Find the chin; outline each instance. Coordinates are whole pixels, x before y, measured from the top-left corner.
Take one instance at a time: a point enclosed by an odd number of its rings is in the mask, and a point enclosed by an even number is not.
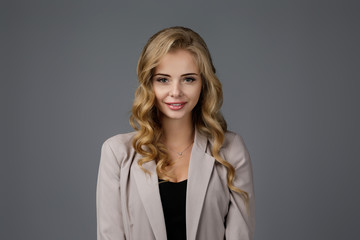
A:
[[[165,117],[165,118],[177,120],[184,119],[187,115],[183,113],[166,113],[162,115]]]
[[[166,115],[166,118],[175,120],[179,120],[184,118],[186,116],[182,115],[180,116],[178,115],[174,116],[176,115]]]

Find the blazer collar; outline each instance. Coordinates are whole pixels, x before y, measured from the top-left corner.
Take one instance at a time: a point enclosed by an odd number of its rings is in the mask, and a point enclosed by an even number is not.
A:
[[[215,160],[208,152],[210,152],[207,148],[208,144],[208,140],[206,136],[202,135],[196,128],[195,131],[194,144],[191,152],[189,165],[187,186],[186,205],[186,223],[187,239],[195,239],[204,200],[207,188],[213,168]],[[141,156],[137,154],[132,165],[132,170],[139,192],[139,194],[152,228],[156,239],[162,240],[166,240],[166,230],[164,217],[160,195],[158,184],[158,177],[156,171],[156,165],[155,161],[148,162],[142,165],[152,174],[149,175],[144,173],[137,163]]]

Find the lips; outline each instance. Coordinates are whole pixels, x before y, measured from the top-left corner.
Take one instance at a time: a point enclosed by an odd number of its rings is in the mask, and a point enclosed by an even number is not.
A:
[[[171,110],[179,110],[183,108],[186,103],[187,102],[172,102],[170,103],[166,103]]]

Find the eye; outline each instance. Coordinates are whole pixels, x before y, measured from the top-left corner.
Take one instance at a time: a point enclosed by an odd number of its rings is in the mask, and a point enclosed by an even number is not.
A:
[[[187,83],[191,83],[195,81],[196,79],[192,77],[187,77],[183,80]]]
[[[168,79],[161,77],[162,78],[157,78],[156,81],[161,83],[165,83],[168,82]]]

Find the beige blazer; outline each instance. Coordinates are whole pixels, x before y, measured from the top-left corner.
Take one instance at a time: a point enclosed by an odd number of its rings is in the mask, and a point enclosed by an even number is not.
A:
[[[241,137],[235,133],[229,131],[225,135],[225,142],[220,152],[221,156],[235,167],[236,173],[234,185],[248,192],[250,199],[250,213],[246,209],[244,203],[239,194],[228,190],[226,178],[226,168],[217,163],[210,153],[211,142],[196,130],[194,144],[191,153],[188,175],[186,202],[186,226],[187,240],[249,240],[253,238],[255,225],[254,198],[252,168],[248,152]],[[104,240],[167,240],[166,230],[161,200],[159,191],[155,160],[142,165],[151,172],[150,176],[145,174],[136,163],[142,157],[134,151],[131,142],[135,132],[125,134],[118,134],[106,140],[102,145],[96,193],[97,219],[97,240]]]

